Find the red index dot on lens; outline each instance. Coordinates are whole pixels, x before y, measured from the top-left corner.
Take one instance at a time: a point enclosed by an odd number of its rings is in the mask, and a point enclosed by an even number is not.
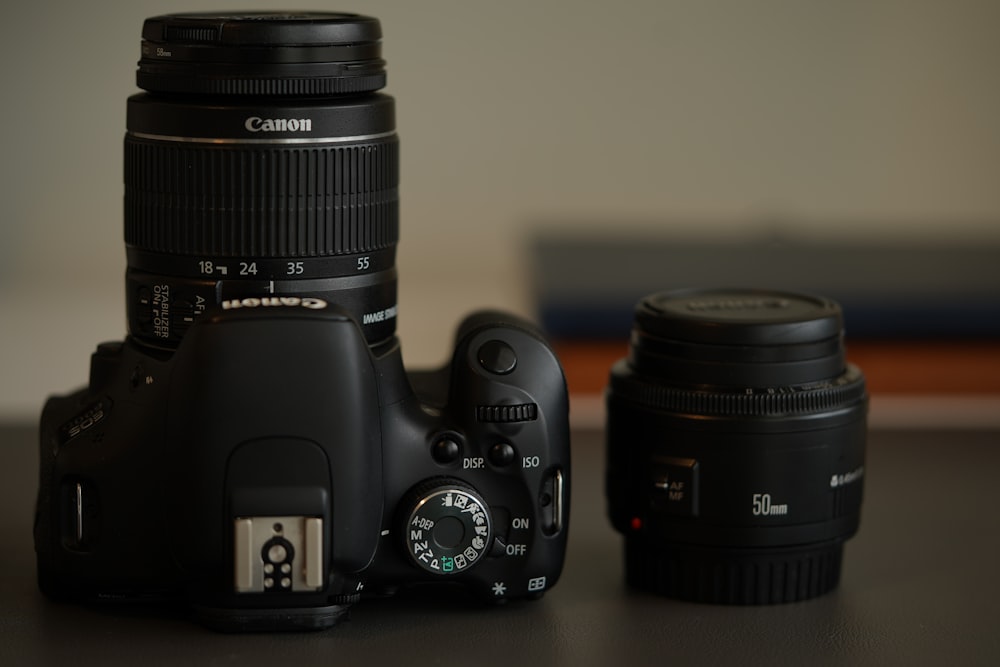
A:
[[[632,530],[637,531],[641,529],[643,525],[642,519],[638,517],[633,517],[630,522],[630,526]]]

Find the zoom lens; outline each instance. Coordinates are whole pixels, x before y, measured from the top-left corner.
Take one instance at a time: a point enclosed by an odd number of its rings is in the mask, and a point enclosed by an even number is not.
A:
[[[629,354],[612,368],[607,396],[607,498],[612,525],[624,535],[626,579],[630,585],[675,598],[724,604],[766,604],[802,600],[833,590],[839,580],[844,542],[857,531],[860,518],[866,437],[867,396],[862,372],[845,362],[841,308],[830,300],[788,293],[746,290],[689,290],[656,294],[641,300],[636,309]]]
[[[306,298],[320,298],[348,309],[360,323],[370,345],[391,337],[395,332],[396,294],[395,246],[398,239],[398,149],[393,98],[377,92],[386,83],[379,22],[374,18],[339,13],[181,14],[146,19],[136,83],[147,92],[129,97],[125,146],[125,217],[127,314],[130,334],[147,344],[173,348],[190,325],[211,306],[236,307],[292,305]]]

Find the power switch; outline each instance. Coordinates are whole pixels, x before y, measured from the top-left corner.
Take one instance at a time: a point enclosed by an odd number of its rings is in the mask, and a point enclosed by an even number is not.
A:
[[[564,524],[565,488],[565,481],[561,469],[557,468],[546,475],[543,481],[539,499],[539,513],[543,532],[549,536],[557,534],[562,530]]]
[[[688,458],[662,457],[655,457],[650,468],[650,496],[652,509],[679,516],[698,516],[698,486],[699,468],[697,460]]]

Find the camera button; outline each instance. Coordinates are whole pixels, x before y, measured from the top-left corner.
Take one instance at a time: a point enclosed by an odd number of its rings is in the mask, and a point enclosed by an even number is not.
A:
[[[497,340],[491,340],[478,347],[477,358],[481,366],[488,372],[499,375],[505,375],[513,371],[517,362],[517,357],[513,348],[505,342]]]
[[[488,453],[488,457],[491,463],[497,467],[505,467],[510,465],[515,459],[516,452],[511,444],[504,442],[495,444],[491,447]]]
[[[459,458],[461,451],[459,444],[453,439],[448,437],[442,437],[434,442],[431,448],[431,454],[433,459],[440,464],[449,464],[454,462]]]

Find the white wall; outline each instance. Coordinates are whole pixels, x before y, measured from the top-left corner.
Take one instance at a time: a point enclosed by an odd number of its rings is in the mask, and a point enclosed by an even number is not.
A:
[[[530,313],[524,278],[524,243],[538,224],[570,233],[595,228],[741,234],[766,221],[785,220],[795,233],[823,236],[1000,237],[1000,2],[983,0],[814,1],[534,1],[354,0],[329,7],[377,15],[383,22],[390,94],[396,96],[403,153],[400,331],[409,365],[440,362],[446,354],[454,320],[469,309],[488,304]],[[46,394],[84,383],[89,353],[99,339],[120,338],[125,330],[122,297],[121,152],[126,97],[133,92],[142,18],[190,8],[282,8],[288,2],[244,0],[186,3],[122,0],[91,2],[36,0],[5,9],[0,54],[4,92],[0,171],[0,343],[0,414],[34,415]]]

